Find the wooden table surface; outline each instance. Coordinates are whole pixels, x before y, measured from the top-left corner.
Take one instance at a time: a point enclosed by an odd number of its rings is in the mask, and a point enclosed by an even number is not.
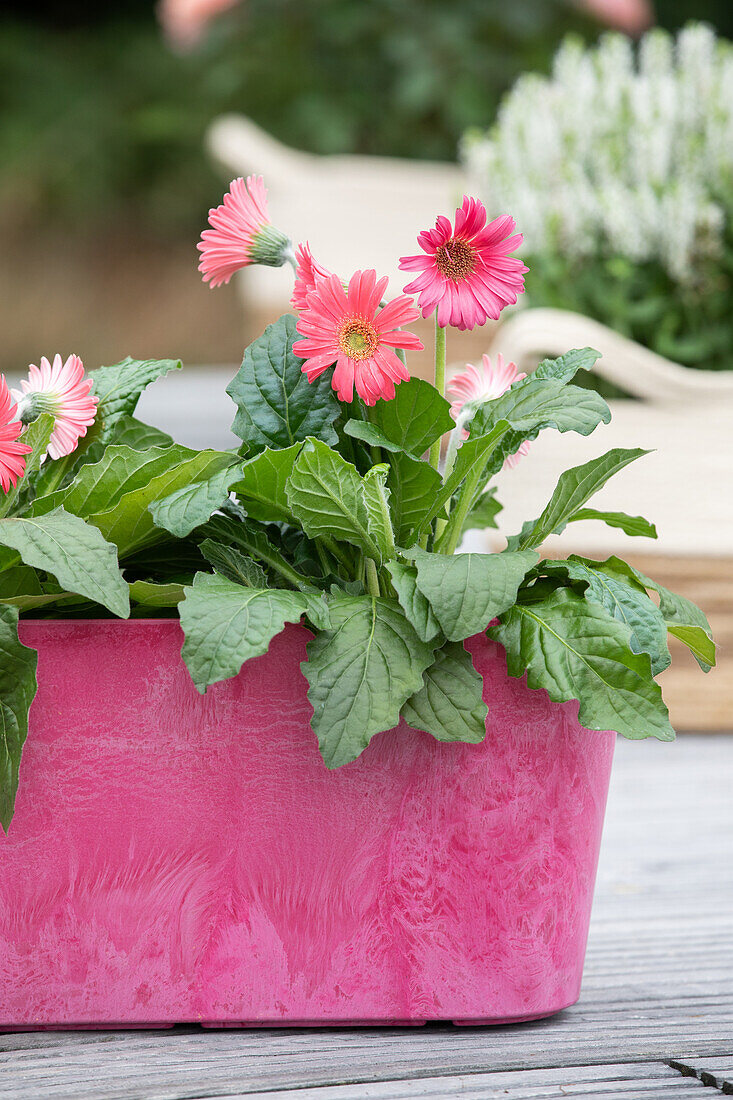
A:
[[[615,764],[581,1002],[550,1020],[498,1028],[458,1028],[448,1024],[411,1029],[326,1029],[209,1031],[188,1027],[157,1031],[101,1032],[47,1032],[0,1035],[0,1097],[4,1100],[206,1100],[255,1096],[262,1100],[405,1100],[412,1098],[539,1100],[558,1097],[637,1098],[711,1097],[711,1089],[733,1094],[733,736],[701,737],[687,734],[675,744],[619,742]]]

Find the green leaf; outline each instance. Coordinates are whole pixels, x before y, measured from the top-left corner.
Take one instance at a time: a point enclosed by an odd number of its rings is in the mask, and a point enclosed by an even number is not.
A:
[[[27,565],[52,573],[64,589],[83,596],[107,608],[115,615],[126,618],[129,614],[128,587],[119,570],[116,548],[105,540],[97,528],[60,508],[41,517],[14,517],[0,520],[0,544],[16,550]]]
[[[139,451],[144,451],[154,447],[168,447],[174,445],[174,440],[170,435],[129,415],[123,415],[117,421],[110,441],[113,445],[129,447]]]
[[[629,536],[657,538],[657,531],[655,525],[641,516],[631,516],[622,512],[615,512],[601,511],[591,508],[581,508],[566,520],[566,523],[587,520],[596,520],[604,522],[608,526],[621,529]]]
[[[369,533],[379,547],[384,559],[392,557],[396,551],[389,504],[390,491],[386,484],[390,467],[386,464],[378,464],[368,470],[363,479],[363,494],[367,512]]]
[[[307,646],[308,660],[300,666],[310,685],[308,697],[314,710],[311,725],[318,738],[322,756],[328,768],[335,768],[357,758],[375,734],[393,728],[398,724],[401,706],[422,686],[422,674],[432,661],[432,648],[420,639],[396,602],[382,597],[358,596],[335,598],[331,604],[331,628],[318,634]]]
[[[328,444],[335,444],[338,437],[333,425],[340,413],[340,406],[331,386],[330,372],[325,372],[311,384],[302,370],[303,360],[292,352],[292,343],[298,338],[295,316],[286,314],[267,327],[263,335],[247,348],[241,368],[226,390],[239,408],[231,429],[256,453],[267,447],[276,449],[289,447],[312,436]]]
[[[396,454],[390,463],[390,469],[387,479],[387,486],[390,492],[390,503],[396,540],[399,545],[406,546],[411,545],[416,531],[422,527],[428,512],[433,506],[436,498],[442,487],[442,480],[438,472],[426,462],[414,459],[404,454]]]
[[[490,621],[508,609],[516,601],[518,588],[529,570],[538,561],[535,551],[505,552],[498,554],[465,554],[447,555],[430,553],[414,547],[407,553],[415,562],[417,570],[417,586],[429,602],[445,636],[452,641],[459,641],[485,630]]]
[[[503,507],[501,503],[495,498],[496,489],[492,487],[483,493],[469,511],[461,531],[461,535],[467,531],[476,529],[497,528],[496,517]]]
[[[158,583],[141,580],[136,580],[129,584],[130,599],[136,604],[144,607],[163,608],[175,607],[184,599],[184,585],[176,583]]]
[[[299,442],[292,446],[278,450],[266,449],[253,458],[245,462],[242,468],[242,476],[232,487],[242,501],[244,508],[250,516],[261,521],[293,523],[293,517],[287,500],[286,484],[302,446]]]
[[[92,372],[93,391],[99,398],[97,417],[84,442],[85,447],[96,441],[106,442],[112,437],[120,420],[134,413],[140,396],[147,386],[172,370],[181,370],[181,361],[173,359],[140,361],[128,357],[120,363],[107,367],[100,367]]]
[[[370,530],[371,524],[364,493],[364,483],[356,468],[321,441],[309,440],[304,445],[294,464],[286,489],[288,506],[310,538],[332,538],[349,542],[359,547],[369,556],[381,562],[383,553]]]
[[[616,473],[632,462],[650,452],[640,449],[615,448],[584,464],[570,469],[561,474],[551,498],[541,515],[532,527],[520,540],[520,548],[538,547],[550,534],[562,529],[578,509]]]
[[[447,501],[457,493],[463,483],[467,481],[466,490],[472,497],[477,487],[484,485],[487,475],[487,467],[491,458],[501,447],[502,442],[510,433],[509,424],[503,420],[496,423],[490,430],[483,434],[475,434],[462,443],[457,453],[454,465],[434,499],[421,524],[422,530],[436,517]],[[457,521],[458,511],[462,498],[458,496],[449,519],[449,526]]]
[[[570,382],[579,369],[591,370],[596,361],[601,358],[601,354],[592,348],[586,347],[581,349],[574,349],[555,359],[546,359],[541,362],[533,373],[533,377],[538,380],[554,380],[564,383]]]
[[[286,622],[296,623],[309,612],[316,599],[299,592],[246,587],[218,574],[198,573],[192,586],[185,589],[185,598],[179,607],[181,623],[185,636],[182,654],[196,688],[203,694],[209,685],[237,675],[245,661],[267,652],[271,639],[282,630]]]
[[[417,586],[417,571],[415,567],[396,561],[387,562],[386,568],[389,573],[400,604],[407,618],[420,638],[426,643],[434,642],[441,633],[441,628],[429,602]]]
[[[502,615],[500,623],[489,630],[489,635],[505,647],[509,674],[520,678],[526,673],[530,688],[546,690],[554,702],[579,699],[579,720],[588,730],[614,730],[625,737],[637,739],[653,736],[661,740],[672,740],[674,735],[659,687],[652,677],[648,654],[634,654],[629,647],[629,629],[601,607],[569,589],[559,589],[539,601],[517,604]]]
[[[475,670],[470,656],[461,643],[450,642],[436,652],[434,662],[423,674],[423,686],[402,707],[401,716],[412,728],[425,731],[440,741],[478,743],[484,740],[486,731],[485,725],[488,709],[483,700],[483,679]]]
[[[198,532],[203,538],[238,547],[257,561],[261,562],[297,589],[308,592],[313,590],[313,582],[297,570],[273,541],[270,533],[265,527],[249,521],[243,522],[233,520],[229,517],[214,516],[209,522],[201,527]]]
[[[206,559],[215,569],[217,573],[238,584],[254,588],[263,589],[268,587],[267,577],[263,569],[251,558],[232,546],[226,546],[207,538],[200,545],[201,552]]]
[[[23,477],[0,498],[0,518],[12,512],[21,491],[31,480],[40,468],[43,457],[46,453],[51,435],[55,425],[55,417],[49,413],[44,413],[26,427],[21,438],[22,443],[32,448],[32,452],[26,456],[26,463]]]
[[[33,502],[32,513],[39,516],[61,505],[68,511],[83,518],[89,515],[108,510],[125,495],[146,486],[156,477],[195,457],[195,451],[177,445],[150,449],[143,452],[126,445],[108,445],[99,461],[85,463],[70,484],[45,496],[40,496]]]
[[[157,501],[169,496],[177,490],[189,487],[192,482],[200,483],[230,465],[232,454],[210,451],[198,452],[191,452],[192,457],[165,470],[146,484],[121,496],[111,508],[92,512],[87,517],[88,521],[96,526],[109,541],[117,545],[121,557],[137,552],[169,537],[169,533],[156,525],[148,507]]]
[[[69,598],[69,594],[54,584],[41,585],[36,570],[28,566],[20,564],[0,572],[0,603],[25,611],[51,604],[60,600]]]
[[[6,834],[11,823],[18,784],[19,770],[22,751],[28,733],[28,712],[36,692],[37,652],[22,645],[17,635],[18,613],[14,608],[0,606],[0,714],[0,822]]]
[[[575,581],[582,582],[585,587],[585,598],[599,604],[611,615],[630,629],[629,644],[633,653],[646,653],[650,656],[652,672],[654,677],[669,666],[671,660],[667,644],[667,629],[661,612],[649,597],[644,587],[631,576],[621,574],[607,563],[572,555],[568,560],[543,561],[538,569],[545,575],[564,575]]]
[[[606,402],[594,391],[563,383],[556,378],[537,378],[536,373],[515,384],[503,396],[480,404],[469,426],[471,437],[484,435],[502,420],[510,424],[512,430],[506,433],[499,448],[492,455],[486,474],[487,478],[500,470],[506,458],[515,453],[523,442],[535,439],[541,430],[552,428],[561,432],[572,431],[587,436],[602,422],[609,423],[611,414]]]
[[[185,537],[209,519],[214,512],[220,509],[229,496],[230,489],[241,473],[241,461],[219,470],[206,479],[185,485],[169,495],[149,505],[149,510],[156,526],[162,528],[178,538]]]
[[[637,579],[645,588],[656,592],[660,599],[660,611],[665,621],[668,632],[686,645],[703,671],[708,672],[716,663],[716,648],[709,623],[703,611],[687,598],[674,593],[622,560],[614,556],[604,564],[621,574],[629,575]]]
[[[344,428],[346,434],[391,451],[403,451],[414,457],[418,458],[425,453],[433,442],[454,428],[455,424],[449,413],[450,405],[429,382],[416,378],[412,378],[397,386],[395,398],[388,401],[379,401],[369,411],[369,422],[348,420]]]

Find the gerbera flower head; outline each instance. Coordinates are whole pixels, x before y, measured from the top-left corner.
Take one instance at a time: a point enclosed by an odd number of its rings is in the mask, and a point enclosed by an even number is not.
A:
[[[31,453],[32,447],[18,441],[23,428],[23,424],[17,419],[17,407],[12,398],[4,376],[0,374],[0,485],[5,493],[24,475],[26,460],[25,456]]]
[[[454,376],[445,389],[453,400],[450,411],[452,416],[461,426],[461,436],[466,439],[470,433],[461,425],[463,421],[468,419],[473,409],[482,402],[496,399],[508,391],[513,383],[527,377],[526,373],[520,373],[514,362],[505,362],[502,355],[498,352],[494,365],[488,355],[483,355],[481,369],[467,363],[465,373]],[[520,458],[528,453],[530,445],[525,440],[514,454],[507,457],[504,464],[504,468],[513,468],[518,462]]]
[[[317,278],[328,278],[332,273],[315,260],[310,249],[309,243],[305,242],[297,246],[295,253],[296,263],[296,270],[294,291],[290,301],[295,310],[300,311],[307,307],[307,294],[315,288]]]
[[[25,422],[34,419],[42,413],[49,412],[55,416],[55,424],[48,446],[49,458],[58,459],[73,452],[80,438],[84,436],[96,418],[98,398],[90,393],[93,383],[91,378],[85,375],[83,363],[77,355],[71,355],[63,362],[60,354],[55,354],[52,364],[45,356],[40,359],[40,366],[29,365],[29,379],[21,381],[21,391],[13,390],[13,395],[19,403],[21,417]]]
[[[392,399],[395,395],[395,384],[410,378],[407,369],[395,353],[395,348],[423,350],[422,342],[413,333],[399,330],[399,326],[415,321],[419,314],[410,298],[402,296],[379,308],[388,282],[387,277],[377,280],[375,270],[356,271],[345,290],[337,275],[317,279],[315,288],[307,294],[306,306],[297,321],[297,331],[305,338],[293,344],[293,352],[305,360],[302,369],[311,382],[335,363],[332,385],[341,400],[352,401],[354,389],[367,405],[374,405],[379,398]]]
[[[508,255],[523,243],[522,234],[514,234],[515,222],[510,216],[499,217],[487,225],[486,209],[479,200],[464,195],[462,206],[456,210],[454,227],[446,216],[438,216],[434,230],[423,230],[417,237],[424,254],[400,258],[400,270],[420,272],[418,277],[404,288],[406,293],[419,293],[418,304],[425,318],[437,308],[437,322],[441,327],[452,326],[463,330],[484,324],[488,318],[496,319],[506,305],[515,303],[524,289],[524,275],[528,269],[518,258]]]
[[[254,264],[278,267],[284,265],[292,246],[289,238],[270,223],[267,202],[267,192],[262,177],[249,176],[246,180],[241,177],[233,180],[220,205],[210,210],[208,220],[211,227],[203,232],[197,247],[201,254],[199,269],[205,282],[209,282],[212,288],[228,283],[234,273],[244,267]]]

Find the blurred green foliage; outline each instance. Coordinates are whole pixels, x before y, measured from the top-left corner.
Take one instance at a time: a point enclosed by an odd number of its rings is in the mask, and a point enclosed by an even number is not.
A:
[[[202,151],[206,125],[222,111],[241,111],[287,143],[317,152],[357,152],[454,159],[458,138],[468,126],[488,123],[502,93],[523,69],[547,70],[554,49],[569,26],[593,38],[597,28],[559,0],[308,0],[247,0],[229,15],[218,19],[196,51],[182,57],[169,50],[150,10],[123,19],[124,5],[97,9],[96,23],[83,18],[64,26],[6,16],[0,23],[0,196],[5,222],[19,226],[42,219],[82,231],[111,216],[141,220],[149,232],[162,236],[195,227],[222,187]]]

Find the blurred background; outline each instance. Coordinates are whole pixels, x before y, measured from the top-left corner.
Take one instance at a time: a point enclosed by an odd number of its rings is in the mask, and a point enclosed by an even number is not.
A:
[[[733,370],[733,7],[728,0],[241,0],[125,0],[108,5],[88,0],[4,0],[0,17],[0,222],[5,260],[0,269],[0,370],[15,378],[43,354],[79,352],[88,368],[133,357],[181,356],[190,373],[148,393],[141,413],[192,445],[227,444],[231,410],[223,392],[247,341],[286,308],[291,284],[285,270],[254,269],[213,293],[200,280],[194,244],[232,176],[262,171],[268,181],[272,219],[298,240],[308,237],[319,261],[345,276],[357,266],[376,266],[398,291],[396,258],[414,250],[414,235],[471,191],[483,198],[491,216],[511,212],[525,236],[523,257],[530,267],[522,307],[494,327],[450,338],[453,366],[499,351],[525,369],[572,346],[592,345],[604,353],[598,372],[589,382],[613,401],[614,422],[588,440],[545,434],[500,487],[504,534],[541,509],[560,471],[613,445],[645,445],[657,452],[605,490],[600,505],[652,513],[661,537],[632,546],[623,534],[581,523],[557,542],[556,551],[622,552],[647,572],[699,602],[709,614],[722,646],[722,669],[704,681],[684,655],[667,688],[678,726],[730,728],[733,669],[725,644],[733,638]],[[473,546],[491,548],[500,534],[483,532]],[[428,375],[429,353],[415,367]]]

